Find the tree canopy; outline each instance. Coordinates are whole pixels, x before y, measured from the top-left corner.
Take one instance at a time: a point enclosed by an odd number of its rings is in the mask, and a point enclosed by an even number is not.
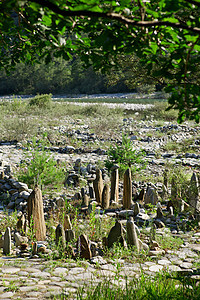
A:
[[[200,58],[199,54],[200,48],[200,0],[194,0],[120,0],[116,1],[90,0],[35,0],[27,1],[1,0],[0,5],[0,67],[8,70],[13,67],[19,62],[36,62],[44,58],[47,64],[55,57],[61,56],[67,60],[71,59],[75,54],[82,58],[86,66],[92,65],[96,69],[108,69],[115,65],[121,55],[135,55],[140,59],[140,64],[144,65],[150,75],[156,78],[165,85],[165,89],[169,94],[169,108],[175,108],[179,110],[178,122],[188,118],[199,122],[200,116],[200,93],[199,78]]]

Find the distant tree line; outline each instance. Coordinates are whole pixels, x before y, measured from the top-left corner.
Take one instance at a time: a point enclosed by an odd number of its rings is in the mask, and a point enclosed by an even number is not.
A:
[[[109,73],[103,73],[100,71],[96,71],[91,67],[85,68],[82,61],[78,58],[74,58],[70,61],[67,61],[62,58],[57,58],[47,64],[43,61],[39,64],[30,64],[18,63],[15,69],[9,74],[2,70],[0,74],[0,95],[21,94],[34,94],[41,93],[64,94],[82,94],[105,93],[136,92],[146,92],[154,90],[155,86],[155,81],[147,75],[147,71],[139,65],[137,59],[121,57],[120,56],[118,65],[109,70]]]

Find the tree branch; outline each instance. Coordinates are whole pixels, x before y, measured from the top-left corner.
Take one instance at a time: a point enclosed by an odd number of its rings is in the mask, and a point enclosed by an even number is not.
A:
[[[185,1],[196,6],[200,7],[200,2],[198,2],[194,0],[183,0]]]
[[[30,2],[32,2],[37,3],[43,7],[48,7],[51,11],[64,17],[81,17],[81,16],[97,18],[102,18],[119,21],[120,22],[127,25],[130,25],[138,27],[144,27],[167,26],[180,29],[184,29],[200,34],[200,28],[198,27],[193,27],[185,24],[179,23],[175,23],[167,21],[161,21],[157,20],[151,21],[138,21],[131,19],[128,18],[120,14],[112,12],[104,13],[106,12],[95,12],[87,10],[76,10],[78,11],[65,10],[61,9],[56,5],[52,3],[47,0],[30,0]],[[190,2],[192,1],[188,0],[186,0]],[[194,1],[197,3],[199,2]]]

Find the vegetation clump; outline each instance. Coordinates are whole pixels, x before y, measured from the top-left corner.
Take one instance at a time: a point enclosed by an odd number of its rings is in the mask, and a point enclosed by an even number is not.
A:
[[[122,175],[128,167],[131,167],[132,172],[134,173],[142,168],[145,168],[144,157],[144,152],[142,151],[138,151],[135,149],[133,149],[133,145],[131,141],[128,136],[124,135],[122,135],[122,143],[120,144],[116,144],[113,146],[111,145],[107,152],[108,157],[105,163],[106,168],[110,171],[112,167],[116,164],[119,166],[119,173]]]
[[[30,99],[29,104],[31,106],[36,106],[40,108],[49,108],[51,106],[52,102],[52,94],[41,94],[43,95],[38,95]]]

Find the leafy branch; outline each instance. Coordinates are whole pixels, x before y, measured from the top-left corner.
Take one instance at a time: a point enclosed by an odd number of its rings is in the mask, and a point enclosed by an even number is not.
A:
[[[140,21],[128,18],[121,14],[113,12],[100,12],[88,10],[72,10],[62,9],[53,3],[49,1],[45,0],[30,0],[30,2],[33,2],[38,4],[51,10],[51,11],[64,17],[83,17],[102,18],[119,21],[120,22],[126,25],[130,25],[138,27],[146,27],[165,26],[169,26],[173,28],[184,29],[200,34],[200,29],[199,27],[195,27],[179,22],[163,21],[159,20],[147,21],[143,21],[145,20]],[[199,2],[194,1],[197,3]]]

